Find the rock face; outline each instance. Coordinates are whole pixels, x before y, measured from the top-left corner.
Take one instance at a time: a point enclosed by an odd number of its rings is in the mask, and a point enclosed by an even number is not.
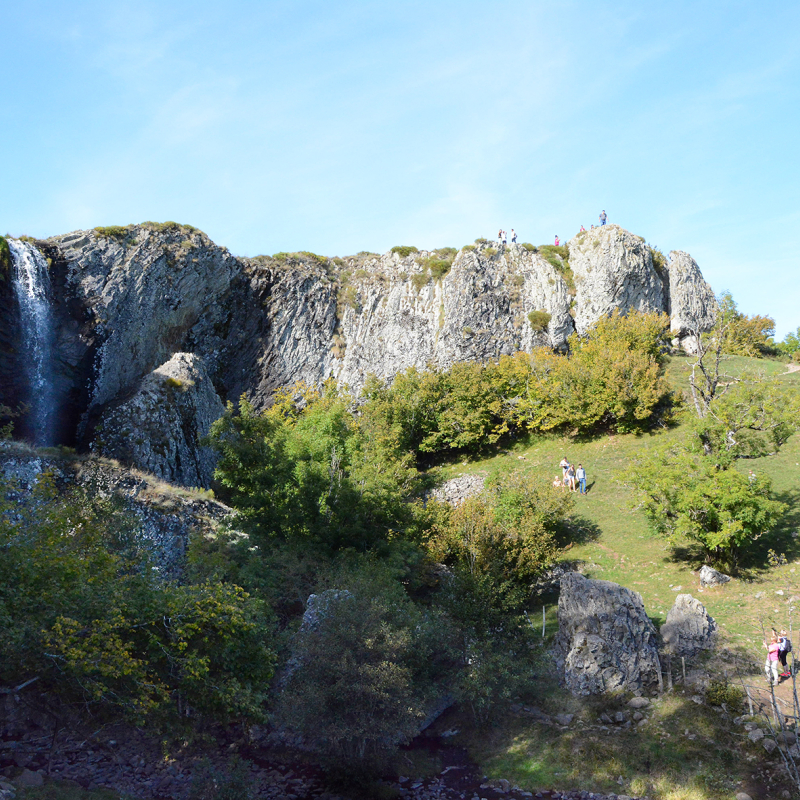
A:
[[[648,618],[639,594],[611,582],[587,579],[575,571],[562,576],[558,608],[559,630],[555,640],[554,651],[556,666],[573,695],[585,696],[623,689],[636,692],[655,689],[659,683],[660,667],[656,630]]]
[[[695,260],[687,253],[680,251],[672,251],[669,255],[669,303],[671,319],[671,328],[674,338],[673,342],[676,347],[680,347],[692,353],[696,351],[695,336],[700,332],[709,330],[714,324],[718,308],[714,293],[704,279]]]
[[[107,407],[94,431],[90,449],[97,454],[114,458],[151,473],[169,482],[192,486],[207,486],[211,481],[216,460],[211,450],[200,446],[199,439],[207,434],[212,423],[224,413],[224,407],[214,388],[200,357],[190,353],[178,353],[141,380],[133,395],[121,402]]]
[[[0,472],[6,481],[13,481],[18,488],[19,502],[24,502],[39,475],[45,472],[51,472],[58,488],[66,490],[75,487],[84,487],[93,494],[121,497],[124,507],[136,521],[136,542],[148,552],[161,575],[174,579],[181,575],[185,560],[185,550],[191,531],[213,535],[219,522],[232,511],[224,504],[191,493],[171,490],[143,474],[133,472],[93,458],[70,458],[42,457],[34,451],[14,443],[0,443]]]
[[[622,311],[661,312],[667,311],[664,287],[664,277],[655,269],[650,248],[643,239],[612,223],[578,235],[569,242],[570,265],[573,272],[576,291],[576,306],[575,325],[578,333],[583,334],[598,319],[618,309]]]
[[[357,392],[370,374],[386,379],[412,366],[445,368],[461,360],[487,360],[537,346],[565,349],[569,334],[582,333],[601,316],[615,309],[670,312],[679,342],[693,325],[708,326],[712,295],[691,258],[674,252],[668,270],[655,267],[650,249],[642,239],[612,224],[578,235],[568,244],[569,261],[529,246],[477,243],[456,253],[432,252],[369,254],[331,260],[307,252],[239,260],[188,225],[145,223],[125,228],[75,232],[36,243],[49,259],[57,333],[54,382],[61,400],[58,442],[113,453],[171,479],[202,483],[208,480],[208,464],[185,465],[195,459],[188,438],[206,427],[205,419],[188,420],[194,412],[202,417],[215,404],[209,386],[223,402],[246,394],[258,409],[266,407],[277,389],[302,381],[315,385],[331,378]],[[18,381],[24,356],[12,334],[18,314],[6,282],[0,283],[0,404],[14,406],[24,393]],[[156,408],[158,373],[180,352],[200,359],[185,368],[203,376],[200,394],[188,394],[169,412]],[[150,448],[120,438],[136,419],[162,439]],[[534,328],[527,315],[541,311],[545,326]],[[179,467],[164,462],[182,453]],[[176,441],[163,438],[172,430]]]
[[[661,627],[660,632],[668,653],[679,656],[691,657],[703,650],[713,648],[717,633],[717,625],[702,603],[688,594],[677,595],[675,602],[667,615],[666,621]]]

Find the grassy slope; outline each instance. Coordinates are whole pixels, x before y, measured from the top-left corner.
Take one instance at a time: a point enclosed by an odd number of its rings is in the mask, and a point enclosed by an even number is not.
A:
[[[649,530],[644,515],[634,508],[634,495],[614,478],[642,448],[687,436],[685,424],[650,435],[611,435],[584,442],[555,436],[539,437],[519,445],[511,452],[480,461],[445,468],[445,474],[521,468],[550,478],[559,473],[558,464],[563,455],[586,468],[590,492],[584,497],[576,496],[577,513],[585,520],[590,539],[571,548],[566,557],[582,561],[587,576],[610,580],[641,592],[647,611],[657,625],[662,623],[677,593],[688,592],[702,601],[721,627],[722,644],[760,662],[762,624],[798,628],[800,621],[793,617],[795,600],[800,599],[800,545],[792,536],[800,527],[800,493],[797,488],[800,475],[800,436],[794,436],[778,455],[747,462],[741,468],[765,472],[773,479],[775,491],[793,505],[782,526],[778,552],[785,552],[788,565],[769,568],[765,557],[745,576],[717,589],[703,590],[694,571],[700,564],[683,561]],[[742,739],[708,718],[710,713],[677,693],[659,702],[646,728],[613,736],[572,729],[558,734],[517,718],[506,719],[491,735],[473,738],[469,744],[489,774],[511,779],[528,788],[578,787],[598,791],[622,791],[670,800],[731,797],[731,791],[749,780],[752,766],[745,757],[759,751],[746,749],[743,757],[730,757]],[[596,721],[590,705],[571,698],[550,681],[541,686],[540,706],[577,712],[587,726]],[[760,367],[769,374],[782,374],[785,364],[736,357],[725,366],[733,372]],[[674,358],[668,366],[668,378],[675,388],[688,386],[688,358]],[[793,390],[800,388],[800,372],[780,378]],[[548,608],[548,632],[556,630],[555,608]],[[695,731],[697,739],[687,738],[685,731]]]

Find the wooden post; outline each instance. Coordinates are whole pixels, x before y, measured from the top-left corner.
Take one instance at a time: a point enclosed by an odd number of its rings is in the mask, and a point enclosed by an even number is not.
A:
[[[743,685],[748,699],[749,715],[753,717],[753,705],[752,700],[749,689],[744,683]]]
[[[685,685],[686,679],[686,675],[685,658],[681,656],[683,684],[684,683]]]
[[[543,605],[542,612],[542,636],[543,640],[545,638],[546,624],[546,606]]]

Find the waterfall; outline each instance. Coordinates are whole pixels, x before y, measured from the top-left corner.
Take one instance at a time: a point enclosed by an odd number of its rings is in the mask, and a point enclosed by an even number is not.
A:
[[[26,242],[7,238],[14,264],[13,288],[20,308],[22,353],[20,360],[28,380],[29,394],[27,401],[30,407],[29,427],[35,444],[45,446],[52,444],[52,430],[54,423],[54,399],[51,352],[53,337],[53,328],[50,304],[50,285],[47,262],[39,250]]]

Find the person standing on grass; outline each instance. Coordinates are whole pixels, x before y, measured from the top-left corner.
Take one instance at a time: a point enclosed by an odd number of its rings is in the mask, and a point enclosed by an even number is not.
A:
[[[778,642],[779,646],[778,655],[782,668],[780,675],[781,678],[787,678],[792,675],[787,666],[787,658],[788,654],[792,649],[791,641],[786,630],[781,630],[778,636]]]
[[[607,216],[605,210],[603,210],[599,216],[599,218],[601,226],[603,226],[606,224]]]
[[[767,678],[771,685],[776,685],[779,681],[779,674],[778,670],[779,658],[779,646],[777,636],[773,633],[768,644],[765,641],[764,645],[767,650],[767,656],[765,664],[765,671]]]
[[[577,469],[576,476],[579,484],[580,490],[580,494],[586,494],[586,473],[582,465],[583,464],[579,464]]]
[[[562,470],[562,480],[565,486],[566,485],[567,473],[570,463],[565,455],[559,463]]]
[[[567,481],[571,492],[575,492],[576,490],[575,468],[573,464],[569,464],[566,475],[567,475]]]

